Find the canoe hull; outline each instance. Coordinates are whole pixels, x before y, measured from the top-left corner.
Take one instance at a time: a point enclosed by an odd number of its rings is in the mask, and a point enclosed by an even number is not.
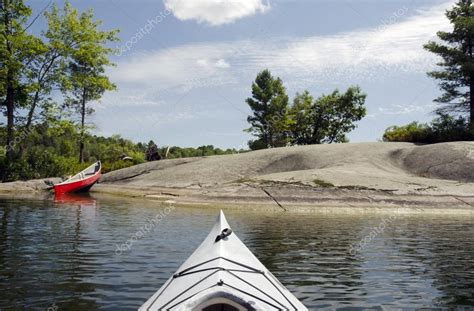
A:
[[[54,185],[54,189],[56,193],[76,193],[85,192],[89,191],[92,186],[100,179],[101,175],[100,171],[99,173],[89,177],[85,179],[74,182],[62,184],[58,184]]]

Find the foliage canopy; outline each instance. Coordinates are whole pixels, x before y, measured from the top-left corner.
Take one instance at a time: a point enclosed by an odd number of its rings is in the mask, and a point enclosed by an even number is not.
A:
[[[296,95],[291,106],[288,103],[288,96],[280,78],[274,78],[268,69],[258,74],[252,86],[252,97],[245,100],[252,110],[252,115],[247,118],[251,126],[248,131],[258,138],[248,143],[252,150],[273,147],[279,147],[294,144],[299,145],[348,142],[346,134],[356,128],[356,122],[362,119],[366,114],[365,102],[366,96],[359,87],[350,87],[344,94],[337,90],[327,95],[323,95],[316,99],[307,91]]]

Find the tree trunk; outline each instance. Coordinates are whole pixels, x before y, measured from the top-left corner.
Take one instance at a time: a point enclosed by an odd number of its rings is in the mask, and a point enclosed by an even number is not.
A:
[[[469,82],[470,86],[469,101],[470,107],[469,105],[470,112],[470,116],[469,123],[470,127],[473,127],[474,123],[474,74],[471,69],[470,80]],[[469,36],[468,40],[469,44],[469,54],[471,65],[473,62],[473,48],[472,39],[470,35]],[[471,1],[469,0],[468,5],[469,3],[469,8],[471,5]]]
[[[264,130],[263,137],[265,145],[265,148],[270,148],[271,142],[271,124],[267,121],[268,111],[268,104],[267,102],[263,102],[264,106],[263,118],[264,122],[263,126]]]
[[[265,146],[265,148],[269,148],[269,143],[267,131],[268,130],[264,129],[263,133],[263,139]],[[264,128],[265,128],[266,124],[265,126],[264,124]]]
[[[473,127],[474,127],[474,73],[470,78],[470,117],[470,126]]]
[[[13,160],[14,148],[13,144],[14,142],[14,108],[15,98],[14,79],[12,69],[10,65],[7,69],[6,88],[6,95],[7,121],[6,153],[7,161],[10,162]],[[11,27],[10,12],[8,11],[9,7],[9,0],[2,3],[4,6],[2,9],[4,10],[3,15],[4,25],[6,34],[11,35],[12,30]],[[9,58],[13,55],[13,47],[12,42],[7,39],[6,46]]]
[[[79,163],[84,163],[84,144],[85,124],[86,102],[86,89],[84,88],[83,90],[81,108],[81,121],[80,138]]]
[[[56,60],[59,56],[57,55],[53,55],[48,63],[43,64],[39,72],[39,77],[37,82],[39,86],[39,89],[37,89],[33,98],[30,109],[28,113],[27,121],[25,127],[26,131],[29,131],[31,125],[33,120],[34,114],[40,98],[40,89],[44,87],[44,81],[47,75],[53,66]]]
[[[39,98],[39,91],[37,91],[32,102],[31,107],[28,113],[27,120],[24,129],[24,133],[28,134],[29,135],[30,134],[30,130],[32,123],[36,106]],[[24,148],[22,144],[21,143],[18,149],[18,157],[22,157],[24,150]]]
[[[38,90],[35,94],[33,101],[32,101],[30,109],[28,113],[27,121],[25,125],[25,130],[28,131],[29,131],[34,115],[34,114],[37,104],[39,97],[39,92]]]
[[[473,127],[474,123],[474,95],[473,97],[474,91],[474,74],[471,68],[469,78],[469,118],[470,116],[469,123],[470,127]],[[473,44],[472,39],[470,31],[467,39],[468,41],[468,50],[471,66],[473,62]],[[470,21],[471,19],[471,15],[469,9],[467,16],[465,17],[468,17]],[[468,0],[468,8],[470,9],[471,3],[471,0]]]
[[[7,125],[6,152],[7,159],[10,163],[13,159],[14,149],[14,94],[13,80],[10,75],[7,79],[7,92],[6,96],[7,116]]]

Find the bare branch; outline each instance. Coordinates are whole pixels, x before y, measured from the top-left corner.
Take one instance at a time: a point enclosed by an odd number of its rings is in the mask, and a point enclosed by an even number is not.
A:
[[[53,1],[54,0],[50,0],[48,4],[38,13],[28,26],[24,28],[23,32],[26,32],[36,21],[51,5]]]

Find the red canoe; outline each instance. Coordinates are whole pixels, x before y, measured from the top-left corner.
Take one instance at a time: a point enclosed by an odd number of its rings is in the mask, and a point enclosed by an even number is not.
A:
[[[81,172],[77,174],[63,182],[54,185],[54,189],[56,193],[86,192],[96,183],[101,176],[101,163],[102,162],[98,161],[87,168]]]

